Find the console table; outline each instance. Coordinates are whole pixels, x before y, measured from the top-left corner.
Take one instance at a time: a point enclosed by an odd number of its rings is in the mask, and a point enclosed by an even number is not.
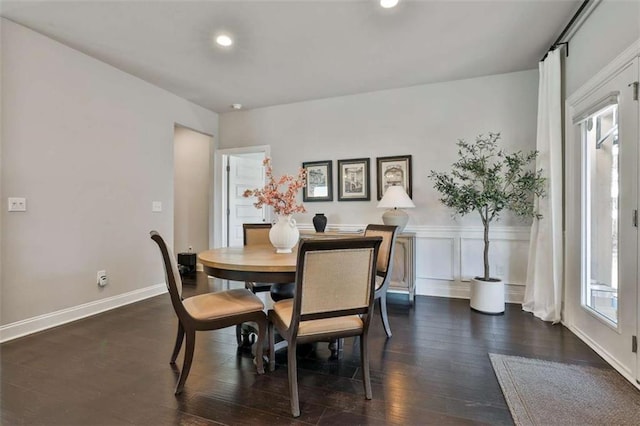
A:
[[[409,301],[413,305],[415,297],[415,253],[416,237],[414,233],[403,233],[397,234],[392,275],[392,279],[389,288],[390,291],[395,292],[407,293],[409,297]]]

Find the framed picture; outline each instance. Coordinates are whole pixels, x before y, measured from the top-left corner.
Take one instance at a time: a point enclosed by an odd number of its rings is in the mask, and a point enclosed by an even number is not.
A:
[[[362,158],[360,159],[338,160],[338,201],[366,201],[370,200],[369,158]]]
[[[403,156],[379,157],[377,159],[377,197],[379,201],[389,186],[398,185],[403,186],[409,197],[412,198],[412,186],[411,155]]]
[[[332,160],[326,160],[328,161],[303,162],[302,166],[307,172],[307,182],[303,190],[303,202],[324,201],[333,201]]]

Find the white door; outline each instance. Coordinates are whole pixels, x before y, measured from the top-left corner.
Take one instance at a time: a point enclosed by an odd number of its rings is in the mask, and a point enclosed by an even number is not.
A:
[[[637,226],[639,141],[638,130],[638,102],[634,97],[633,82],[638,81],[638,60],[636,59],[592,93],[572,106],[568,125],[572,126],[572,138],[567,139],[567,266],[566,319],[569,326],[627,378],[633,382],[637,377],[637,354],[633,351],[638,325],[638,230]]]
[[[260,223],[266,221],[265,208],[258,209],[254,207],[255,197],[247,198],[243,196],[244,190],[258,188],[264,186],[264,168],[262,164],[264,154],[250,154],[228,155],[228,165],[227,169],[228,175],[228,188],[227,192],[228,196],[228,246],[233,247],[238,247],[243,245],[243,223]]]

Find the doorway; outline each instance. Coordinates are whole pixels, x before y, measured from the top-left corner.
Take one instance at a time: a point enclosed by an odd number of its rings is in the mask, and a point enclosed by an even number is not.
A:
[[[174,223],[173,248],[175,253],[184,252],[198,253],[209,248],[209,220],[211,165],[211,148],[213,144],[213,137],[177,124],[174,127]]]
[[[259,146],[218,150],[216,154],[216,199],[215,203],[217,207],[214,213],[214,226],[217,231],[214,240],[214,247],[235,247],[243,245],[242,223],[261,223],[270,221],[268,208],[256,209],[254,205],[256,199],[243,197],[243,193],[248,189],[253,189],[264,185],[265,179],[263,162],[264,158],[269,156],[269,146]]]
[[[581,99],[569,105],[566,165],[567,199],[566,236],[567,244],[566,261],[565,324],[634,384],[638,378],[637,336],[638,324],[638,190],[639,138],[638,129],[640,114],[634,84],[639,78],[639,62],[637,57],[607,79],[596,89]]]

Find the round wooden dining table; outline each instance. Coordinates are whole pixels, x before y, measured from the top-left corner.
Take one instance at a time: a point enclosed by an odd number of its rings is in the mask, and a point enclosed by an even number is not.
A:
[[[198,254],[198,258],[207,274],[218,278],[236,281],[247,281],[273,283],[288,283],[295,282],[297,255],[297,247],[290,253],[277,253],[271,244],[236,247],[225,247],[204,251]]]

